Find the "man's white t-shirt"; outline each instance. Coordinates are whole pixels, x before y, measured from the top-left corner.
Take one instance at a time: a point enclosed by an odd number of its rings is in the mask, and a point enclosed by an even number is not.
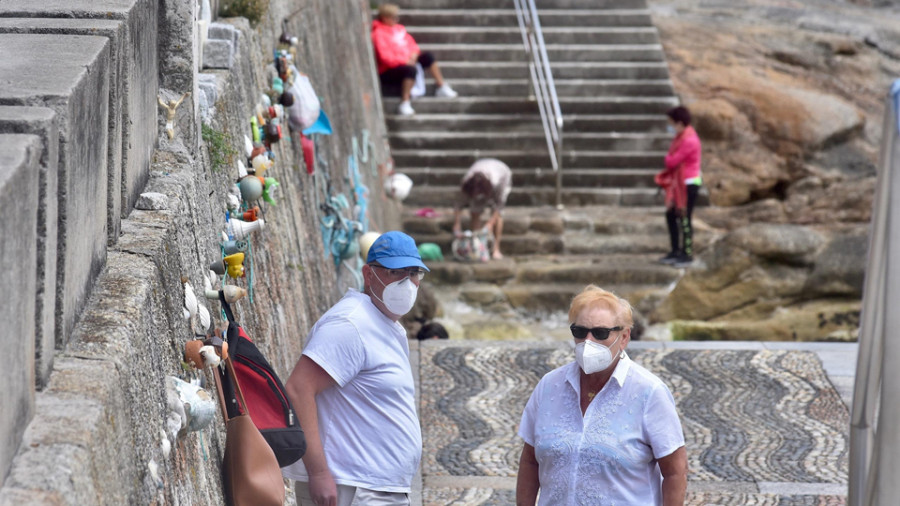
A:
[[[409,350],[406,332],[400,324],[389,319],[373,305],[368,295],[349,289],[344,297],[320,318],[313,328],[303,353],[325,370],[338,384],[317,395],[319,430],[329,468],[337,484],[388,492],[410,493],[412,479],[418,468],[422,450],[421,430],[415,406],[414,383],[409,358]],[[299,481],[308,481],[308,475],[301,460],[283,469],[284,476]],[[305,406],[294,406],[294,410],[302,410]]]
[[[657,460],[669,455],[685,444],[681,425],[671,392],[660,379],[625,356],[618,363],[612,377],[591,402],[582,417],[580,405],[580,367],[574,362],[551,371],[540,380],[526,406],[521,421],[519,435],[534,448],[539,467],[540,506],[556,506],[585,504],[650,506],[662,504],[661,489],[662,479]]]

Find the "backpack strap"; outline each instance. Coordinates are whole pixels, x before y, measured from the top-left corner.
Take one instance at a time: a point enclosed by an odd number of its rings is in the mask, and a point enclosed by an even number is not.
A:
[[[222,306],[222,308],[229,323],[235,322],[235,319],[232,310],[230,306],[227,302],[225,297],[223,289],[218,291],[219,300]]]

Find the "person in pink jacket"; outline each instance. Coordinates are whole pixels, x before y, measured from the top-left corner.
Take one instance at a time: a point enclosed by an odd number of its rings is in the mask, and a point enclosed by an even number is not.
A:
[[[397,112],[402,115],[410,115],[416,113],[411,105],[411,93],[416,77],[416,62],[431,73],[437,86],[435,97],[455,98],[457,94],[444,80],[440,69],[433,56],[427,52],[421,52],[418,45],[403,25],[399,24],[399,8],[393,4],[384,4],[379,7],[377,19],[373,21],[371,34],[377,62],[377,66],[382,88],[401,88],[401,102]]]
[[[665,159],[665,169],[656,175],[656,183],[666,191],[666,218],[671,244],[671,251],[660,259],[661,263],[681,267],[689,266],[693,260],[693,238],[691,218],[695,202],[702,182],[700,165],[701,161],[701,145],[699,137],[691,124],[691,116],[687,107],[679,106],[667,111],[670,128],[675,134]]]

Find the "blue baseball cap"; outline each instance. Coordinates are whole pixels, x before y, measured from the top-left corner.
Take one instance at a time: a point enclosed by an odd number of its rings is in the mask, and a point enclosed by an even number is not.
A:
[[[375,262],[387,268],[396,269],[417,266],[429,271],[427,267],[422,260],[413,238],[401,231],[391,231],[383,234],[376,239],[369,249],[366,262],[370,263]]]

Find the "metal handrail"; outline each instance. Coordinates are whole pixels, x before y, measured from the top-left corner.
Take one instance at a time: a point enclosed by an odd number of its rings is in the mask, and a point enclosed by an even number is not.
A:
[[[553,170],[556,172],[556,206],[562,208],[561,190],[562,186],[562,166],[563,132],[564,122],[548,57],[537,10],[534,0],[514,0],[517,18],[526,51],[533,92],[538,105]]]
[[[896,80],[887,100],[882,141],[881,165],[877,179],[862,308],[858,353],[850,427],[850,448],[848,502],[851,506],[894,505],[900,493],[900,483],[895,477],[900,447],[900,373],[897,363],[900,358],[900,341],[894,334],[900,325],[900,314],[893,310],[900,299],[900,269],[889,260],[900,255],[900,182],[900,175],[892,173],[900,167],[900,80]]]

